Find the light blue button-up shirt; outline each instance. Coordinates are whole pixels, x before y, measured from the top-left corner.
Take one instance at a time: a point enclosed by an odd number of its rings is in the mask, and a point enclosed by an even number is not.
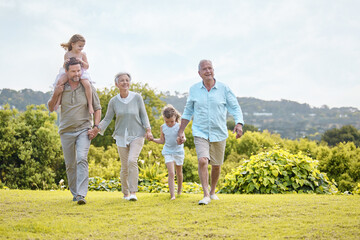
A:
[[[227,111],[233,116],[236,124],[239,123],[244,124],[242,111],[236,97],[230,89],[229,87],[222,83],[216,81],[215,84],[209,92],[201,81],[191,87],[182,118],[190,121],[193,115],[192,132],[194,136],[200,137],[208,140],[211,142],[217,142],[225,140],[228,136],[228,132],[226,124]]]

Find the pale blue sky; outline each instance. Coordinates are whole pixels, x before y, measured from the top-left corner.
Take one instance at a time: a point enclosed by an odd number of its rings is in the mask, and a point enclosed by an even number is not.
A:
[[[265,100],[277,100],[284,99],[296,101],[318,107],[325,105],[332,107],[351,106],[360,108],[360,13],[360,0],[346,0],[260,1],[223,0],[141,1],[110,0],[102,1],[80,0],[76,1],[64,0],[0,0],[0,88],[9,88],[17,90],[28,88],[48,92],[63,61],[64,50],[60,47],[60,43],[67,42],[74,33],[82,34],[87,40],[85,48],[90,65],[89,71],[98,88],[113,87],[113,76],[120,71],[127,71],[132,74],[134,82],[142,82],[159,91],[186,92],[192,84],[200,80],[197,71],[198,62],[202,59],[211,59],[214,65],[216,78],[229,85],[238,97],[253,97]]]

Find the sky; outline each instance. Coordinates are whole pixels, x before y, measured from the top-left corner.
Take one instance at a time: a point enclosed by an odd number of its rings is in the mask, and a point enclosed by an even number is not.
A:
[[[212,59],[216,79],[228,85],[237,97],[252,97],[264,100],[288,100],[309,104],[314,107],[353,107],[360,108],[360,0],[299,0],[295,1],[281,0],[223,0],[219,1],[211,0],[135,0],[131,1],[119,0],[61,0],[0,0],[0,89],[7,88],[18,90],[26,88],[45,92],[49,91],[63,62],[65,51],[59,44],[68,42],[73,34],[82,34],[86,40],[85,50],[90,66],[89,71],[96,88],[102,89],[114,86],[114,77],[116,73],[125,71],[131,73],[133,82],[146,83],[157,92],[186,93],[193,84],[201,80],[198,74],[198,62],[203,59]]]

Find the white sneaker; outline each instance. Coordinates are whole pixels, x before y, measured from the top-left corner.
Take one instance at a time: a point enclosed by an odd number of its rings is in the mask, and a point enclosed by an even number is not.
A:
[[[129,201],[130,200],[130,196],[125,197],[124,195],[123,199]]]
[[[201,200],[200,200],[198,204],[201,205],[206,205],[211,202],[211,201],[210,197],[205,197]]]
[[[220,200],[217,196],[216,194],[212,194],[214,195],[210,195],[210,199],[213,200]]]
[[[137,201],[137,199],[136,195],[130,195],[129,200],[130,201]]]

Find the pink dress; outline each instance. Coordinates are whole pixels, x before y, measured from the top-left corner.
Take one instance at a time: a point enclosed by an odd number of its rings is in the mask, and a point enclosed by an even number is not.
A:
[[[82,79],[88,79],[91,84],[95,84],[95,82],[91,80],[90,73],[86,70],[82,68],[81,80]],[[57,75],[54,83],[53,86],[55,88],[58,81],[63,74],[65,74],[65,68],[63,67],[61,68],[60,69],[58,75]]]

